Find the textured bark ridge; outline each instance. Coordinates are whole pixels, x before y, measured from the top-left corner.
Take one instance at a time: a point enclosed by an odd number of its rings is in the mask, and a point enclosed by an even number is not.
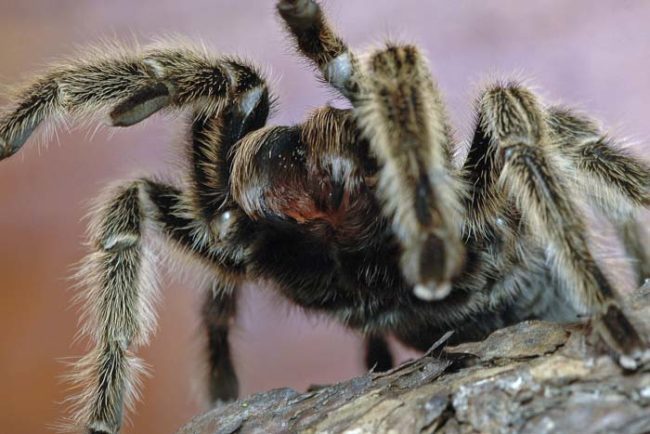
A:
[[[633,373],[622,371],[609,357],[601,355],[600,344],[584,325],[564,326],[545,322],[531,321],[497,331],[483,341],[445,348],[442,341],[422,358],[405,364],[385,373],[371,373],[308,393],[299,393],[290,389],[279,389],[254,395],[198,416],[177,434],[286,433],[489,433],[610,433],[633,434],[650,433],[650,364]],[[627,311],[646,336],[650,336],[650,285],[646,285],[627,300]]]

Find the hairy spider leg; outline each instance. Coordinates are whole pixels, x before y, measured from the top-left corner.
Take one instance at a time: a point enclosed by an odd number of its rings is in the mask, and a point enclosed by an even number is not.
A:
[[[415,295],[425,300],[443,299],[451,292],[453,278],[462,270],[464,251],[460,238],[462,215],[461,199],[464,189],[451,165],[451,135],[441,98],[423,59],[415,47],[391,45],[371,55],[365,63],[359,61],[329,24],[318,4],[311,0],[282,0],[277,7],[300,52],[318,67],[326,81],[350,100],[360,129],[369,142],[371,151],[380,161],[377,194],[383,205],[383,212],[392,222],[392,227],[402,246],[401,266],[404,276],[413,286]]]
[[[547,248],[552,270],[565,285],[577,304],[598,315],[597,327],[605,343],[618,355],[622,367],[635,368],[646,347],[638,333],[621,310],[613,287],[593,258],[586,239],[586,229],[581,214],[570,197],[567,180],[561,169],[563,158],[552,145],[545,111],[532,92],[516,84],[492,87],[482,95],[479,103],[481,111],[482,128],[493,145],[488,150],[496,154],[495,158],[502,159],[502,170],[496,182],[516,205],[534,237]]]
[[[631,155],[598,127],[595,122],[583,115],[564,107],[549,107],[548,125],[553,134],[553,143],[557,148],[557,152],[566,155],[574,184],[580,193],[585,194],[614,225],[633,264],[639,287],[650,277],[650,253],[647,226],[642,224],[643,212],[650,207],[650,168],[647,163]]]

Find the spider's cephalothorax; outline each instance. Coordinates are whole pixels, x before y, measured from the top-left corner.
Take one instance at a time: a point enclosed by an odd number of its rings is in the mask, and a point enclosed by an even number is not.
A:
[[[367,336],[367,365],[386,369],[392,362],[383,336],[392,334],[409,346],[423,350],[450,328],[458,341],[479,338],[499,327],[532,317],[570,322],[585,312],[593,315],[596,330],[622,366],[633,370],[644,357],[646,345],[619,307],[616,293],[594,259],[586,240],[584,220],[572,196],[587,196],[616,226],[641,279],[650,275],[650,261],[636,214],[650,205],[650,167],[618,149],[593,121],[568,109],[545,105],[533,92],[516,83],[496,84],[478,97],[475,132],[467,158],[460,168],[453,161],[455,147],[440,94],[417,47],[391,44],[361,58],[352,53],[327,22],[318,4],[311,0],[281,0],[277,7],[300,52],[314,62],[326,81],[350,101],[352,109],[319,108],[303,125],[265,127],[271,99],[267,85],[255,68],[234,58],[214,58],[199,50],[158,46],[140,51],[92,57],[53,68],[19,92],[12,106],[0,116],[0,159],[14,154],[43,121],[62,116],[107,113],[112,126],[130,126],[165,108],[192,110],[186,187],[179,188],[144,177],[111,188],[97,209],[89,232],[92,251],[80,273],[85,281],[83,330],[94,346],[76,366],[74,377],[80,387],[71,420],[78,427],[94,433],[118,432],[124,406],[132,403],[140,364],[129,349],[146,343],[154,323],[151,301],[155,293],[150,244],[142,235],[157,232],[172,246],[212,269],[216,290],[209,292],[202,315],[209,343],[210,393],[214,401],[236,398],[238,389],[228,343],[228,324],[235,314],[238,289],[245,280],[270,279],[284,296],[305,309],[327,313]]]

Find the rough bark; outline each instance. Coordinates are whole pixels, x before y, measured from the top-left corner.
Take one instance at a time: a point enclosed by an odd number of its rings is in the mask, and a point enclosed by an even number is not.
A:
[[[311,392],[299,393],[290,389],[279,389],[253,395],[228,405],[216,408],[192,420],[177,434],[286,433],[500,433],[612,433],[631,434],[650,433],[650,364],[634,372],[625,372],[602,352],[602,345],[586,325],[561,325],[537,321],[530,321],[497,331],[481,342],[443,348],[443,341],[423,357],[384,373],[371,373]],[[627,310],[635,324],[650,337],[650,284],[643,288],[627,300]]]

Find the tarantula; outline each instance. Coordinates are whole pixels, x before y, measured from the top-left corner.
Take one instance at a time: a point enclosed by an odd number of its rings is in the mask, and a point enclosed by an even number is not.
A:
[[[80,388],[70,420],[76,427],[92,433],[115,433],[120,429],[124,405],[131,406],[141,365],[130,349],[146,344],[155,322],[151,303],[156,291],[149,233],[153,232],[211,270],[215,288],[207,293],[202,316],[209,343],[210,394],[213,401],[236,399],[239,390],[228,343],[229,323],[235,314],[238,289],[244,280],[267,279],[289,300],[307,310],[326,313],[366,336],[367,365],[387,370],[393,362],[384,337],[390,333],[409,346],[423,350],[449,329],[457,342],[480,338],[493,330],[531,317],[569,322],[590,313],[597,332],[621,366],[634,370],[647,355],[645,342],[621,310],[613,286],[597,264],[588,245],[584,219],[573,196],[587,196],[615,225],[641,279],[650,275],[650,257],[641,237],[638,212],[650,206],[650,166],[622,152],[590,119],[567,108],[545,105],[532,91],[515,82],[492,85],[478,97],[475,131],[467,158],[461,166],[453,162],[455,147],[441,95],[417,47],[392,43],[365,56],[356,56],[333,30],[318,4],[311,0],[279,0],[277,8],[300,52],[316,65],[325,81],[350,101],[351,109],[319,108],[302,125],[265,127],[272,99],[267,84],[255,67],[235,58],[215,57],[188,47],[154,46],[141,51],[90,57],[52,68],[19,92],[12,106],[0,116],[0,159],[14,155],[40,124],[53,117],[107,114],[112,126],[131,126],[164,109],[189,109],[192,113],[187,156],[190,163],[184,190],[144,176],[113,187],[97,208],[89,230],[91,251],[81,271],[84,280],[82,330],[94,346],[75,366],[74,377]]]

